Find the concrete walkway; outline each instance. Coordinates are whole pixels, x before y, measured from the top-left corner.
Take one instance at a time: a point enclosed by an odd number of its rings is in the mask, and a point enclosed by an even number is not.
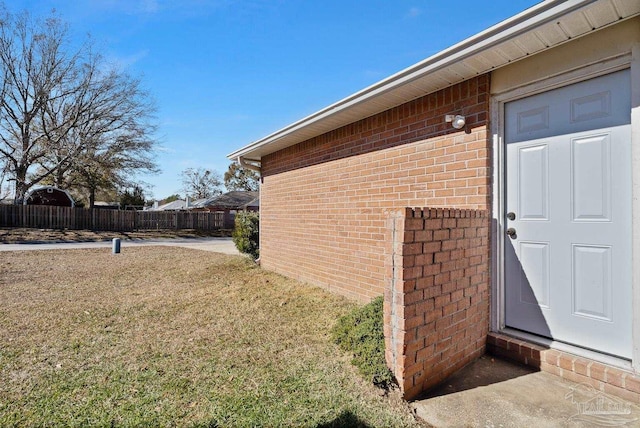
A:
[[[595,390],[587,385],[574,383],[545,372],[536,372],[529,368],[490,356],[486,356],[457,373],[444,384],[432,391],[423,399],[414,401],[412,405],[417,415],[433,427],[489,427],[493,428],[524,427],[580,427],[617,426],[640,427],[640,406]]]
[[[145,246],[175,246],[227,254],[236,255],[240,254],[233,243],[231,238],[220,238],[213,237],[209,238],[178,238],[139,240],[121,240],[121,251],[126,251],[127,248]],[[98,242],[72,242],[48,243],[0,244],[0,251],[46,250],[61,249],[105,248],[111,248],[113,242],[109,241],[100,241]]]

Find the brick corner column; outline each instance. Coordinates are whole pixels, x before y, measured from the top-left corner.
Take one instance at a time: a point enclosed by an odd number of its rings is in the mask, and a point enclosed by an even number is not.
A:
[[[386,359],[406,399],[414,398],[425,390],[438,384],[456,371],[484,354],[489,326],[489,225],[488,212],[472,210],[417,208],[389,214],[386,258],[384,312]]]

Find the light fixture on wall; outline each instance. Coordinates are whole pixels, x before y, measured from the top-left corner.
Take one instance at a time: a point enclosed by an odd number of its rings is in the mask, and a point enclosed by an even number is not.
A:
[[[453,128],[458,129],[462,129],[465,125],[466,121],[465,120],[465,116],[459,115],[445,115],[445,122],[450,123],[452,124]]]

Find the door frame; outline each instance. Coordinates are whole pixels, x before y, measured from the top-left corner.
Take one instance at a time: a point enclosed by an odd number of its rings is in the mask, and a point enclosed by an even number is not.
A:
[[[640,373],[640,43],[634,45],[632,52],[545,78],[491,95],[490,107],[492,146],[492,213],[491,248],[493,256],[491,262],[492,279],[491,302],[491,331],[500,332],[548,347],[575,354],[580,356]],[[505,326],[505,267],[504,260],[505,238],[504,204],[506,196],[505,175],[506,150],[504,142],[504,105],[509,102],[628,68],[631,76],[632,178],[632,303],[632,361],[619,358],[512,329]]]

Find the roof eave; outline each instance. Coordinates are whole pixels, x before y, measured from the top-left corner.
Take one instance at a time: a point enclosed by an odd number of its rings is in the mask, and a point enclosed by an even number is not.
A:
[[[593,3],[598,0],[550,0],[538,4],[432,56],[399,72],[291,124],[269,135],[227,155],[230,160],[236,160],[240,158],[257,161],[261,159],[260,151],[295,132],[314,124],[345,110],[368,101],[375,97],[407,84],[414,80],[452,65],[463,60],[468,57],[487,50],[496,45],[533,30],[561,16]],[[486,71],[497,69],[501,66],[497,65]],[[425,94],[418,94],[417,97]]]

